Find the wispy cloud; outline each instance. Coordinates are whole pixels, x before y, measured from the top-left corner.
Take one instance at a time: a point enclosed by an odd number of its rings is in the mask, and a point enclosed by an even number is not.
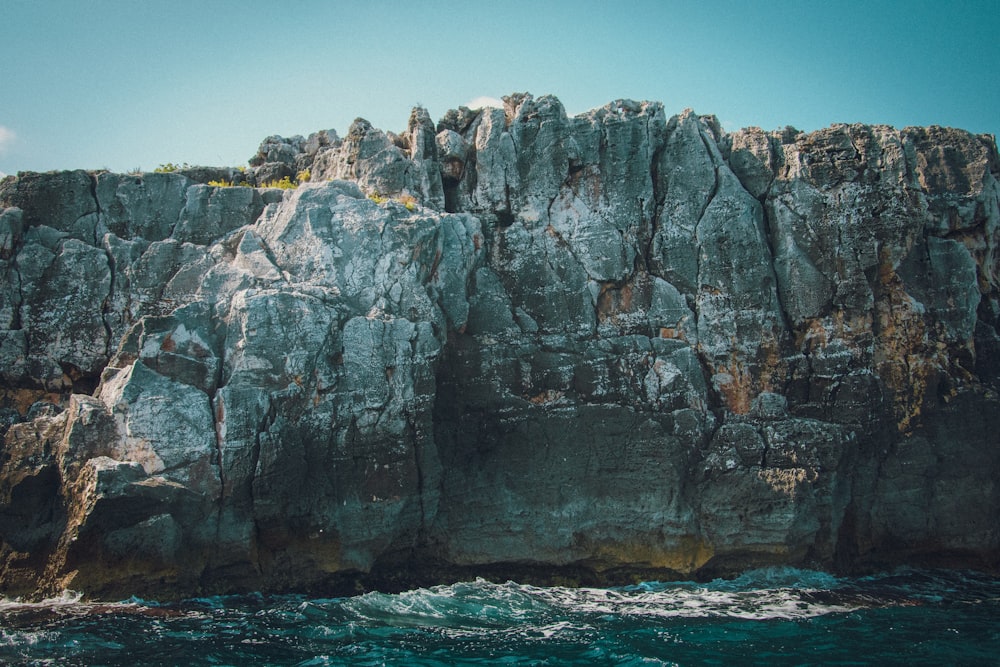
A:
[[[6,126],[0,125],[0,153],[4,153],[16,138],[16,134]]]
[[[479,109],[487,107],[503,108],[503,101],[494,97],[486,96],[479,96],[469,101],[465,106],[471,109]]]

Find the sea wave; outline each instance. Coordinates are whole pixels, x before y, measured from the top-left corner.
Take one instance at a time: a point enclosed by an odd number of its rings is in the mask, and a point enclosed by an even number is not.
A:
[[[136,598],[113,603],[85,602],[75,593],[36,603],[9,600],[0,601],[0,662],[37,665],[218,664],[331,665],[352,664],[463,665],[498,664],[535,665],[588,664],[658,665],[742,661],[790,664],[826,662],[893,662],[901,654],[910,662],[934,659],[969,664],[1000,653],[1000,636],[994,621],[1000,610],[1000,581],[977,574],[913,570],[855,579],[790,568],[770,568],[746,573],[735,579],[707,582],[650,582],[613,589],[545,587],[477,580],[413,590],[399,594],[371,593],[354,597],[318,599],[291,595],[251,595],[208,597],[168,603]]]
[[[877,605],[883,601],[854,594],[849,590],[838,596],[835,591],[844,587],[843,580],[824,572],[783,567],[754,570],[730,581],[721,579],[705,584],[686,582],[648,582],[633,586],[610,588],[535,587],[510,581],[501,584],[480,580],[411,591],[397,595],[370,593],[336,605],[356,621],[382,621],[403,625],[457,624],[472,627],[506,626],[529,618],[556,617],[569,613],[579,616],[600,615],[694,618],[725,617],[763,620],[806,618],[831,613],[843,613],[859,607]]]

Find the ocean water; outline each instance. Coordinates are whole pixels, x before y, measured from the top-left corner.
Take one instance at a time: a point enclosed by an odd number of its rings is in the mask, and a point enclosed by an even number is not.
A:
[[[113,603],[84,603],[71,594],[41,603],[0,602],[0,663],[34,665],[825,665],[1000,665],[1000,580],[967,572],[906,570],[872,577],[848,579],[817,572],[781,568],[752,571],[738,578],[707,583],[649,583],[614,589],[539,587],[479,580],[394,594],[372,593],[351,598],[319,599],[287,595],[224,596],[165,603],[136,599]]]

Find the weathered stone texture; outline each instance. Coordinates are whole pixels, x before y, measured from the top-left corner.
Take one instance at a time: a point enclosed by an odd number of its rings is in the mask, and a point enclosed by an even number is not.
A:
[[[70,586],[93,596],[186,595],[211,591],[402,586],[482,573],[604,583],[639,576],[711,576],[774,563],[853,570],[907,563],[1000,568],[999,423],[1000,391],[1000,162],[993,139],[950,129],[838,125],[816,132],[743,130],[727,135],[714,118],[687,111],[667,119],[661,104],[621,100],[572,118],[554,97],[514,94],[498,109],[449,111],[437,125],[419,108],[398,136],[357,119],[342,140],[334,131],[264,140],[246,173],[204,168],[171,174],[25,173],[0,185],[0,586],[6,595],[42,595]],[[251,184],[304,172],[312,177],[293,191],[205,185],[217,173]]]

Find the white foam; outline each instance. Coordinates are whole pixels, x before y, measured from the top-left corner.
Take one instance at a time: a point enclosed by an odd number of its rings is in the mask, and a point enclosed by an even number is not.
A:
[[[808,589],[785,588],[750,591],[729,591],[700,588],[678,587],[664,590],[645,592],[596,589],[538,589],[538,594],[548,599],[552,605],[570,613],[660,618],[681,618],[726,617],[758,620],[807,618],[821,615],[851,611],[859,605],[821,603],[810,598]]]
[[[59,607],[78,604],[83,597],[83,593],[67,590],[61,593],[57,596],[33,602],[25,601],[20,598],[11,599],[7,598],[0,598],[0,611],[18,608],[46,608]]]

